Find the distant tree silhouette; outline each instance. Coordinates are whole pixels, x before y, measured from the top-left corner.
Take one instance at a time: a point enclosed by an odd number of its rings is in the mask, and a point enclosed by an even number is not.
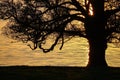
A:
[[[44,53],[52,51],[57,44],[61,43],[60,50],[63,46],[66,40],[68,40],[72,37],[77,36],[82,37],[87,39],[89,44],[89,61],[87,66],[90,67],[106,67],[107,65],[106,61],[105,60],[105,51],[107,48],[107,42],[111,42],[115,43],[120,41],[120,1],[118,0],[3,0],[1,1],[0,2],[0,19],[7,20],[9,20],[7,27],[4,27],[4,34],[14,39],[20,40],[24,42],[32,41],[31,42],[35,45],[33,46],[29,45],[31,49],[35,49],[39,47],[41,49],[42,49]],[[47,40],[51,39],[52,37],[53,42],[49,48],[44,47],[44,46],[47,42]]]

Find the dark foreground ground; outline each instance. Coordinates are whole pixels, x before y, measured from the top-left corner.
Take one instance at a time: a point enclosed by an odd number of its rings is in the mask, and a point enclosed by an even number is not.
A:
[[[104,68],[92,69],[88,69],[84,67],[61,67],[53,66],[55,67],[51,66],[35,66],[37,67],[33,66],[34,67],[30,66],[11,66],[7,67],[0,67],[0,80],[120,80],[120,68],[111,67],[103,69]]]

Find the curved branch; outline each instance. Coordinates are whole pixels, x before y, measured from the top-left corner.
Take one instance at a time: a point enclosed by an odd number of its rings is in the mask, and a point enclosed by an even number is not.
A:
[[[84,9],[82,5],[81,7],[81,4],[76,0],[71,0],[73,5],[77,7],[76,8],[80,11],[81,11],[81,12],[85,17],[87,14],[87,13],[85,9]]]
[[[61,34],[59,34],[59,35],[56,39],[54,43],[53,43],[49,49],[44,49],[41,44],[40,46],[38,47],[43,50],[44,54],[45,53],[52,51],[57,44],[60,38],[61,38]]]

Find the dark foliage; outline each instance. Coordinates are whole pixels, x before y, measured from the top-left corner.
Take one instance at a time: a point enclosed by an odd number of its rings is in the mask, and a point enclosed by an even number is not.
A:
[[[3,34],[7,35],[9,37],[25,42],[31,42],[34,44],[33,46],[29,45],[31,49],[35,49],[38,47],[44,51],[42,52],[48,52],[54,49],[54,48],[57,44],[61,43],[60,49],[62,49],[64,43],[71,38],[75,36],[79,36],[82,37],[87,38],[86,33],[85,20],[87,16],[91,16],[91,17],[95,14],[90,14],[90,11],[92,11],[91,4],[92,4],[90,0],[45,0],[4,0],[0,1],[0,19],[7,20],[9,20],[7,25],[3,29]],[[109,42],[113,42],[115,43],[120,41],[120,1],[118,0],[106,0],[105,3],[105,12],[104,10],[105,15],[105,19],[106,27],[105,25],[106,31],[106,40]],[[53,43],[48,48],[44,47],[49,39],[50,39],[54,40],[52,41]]]

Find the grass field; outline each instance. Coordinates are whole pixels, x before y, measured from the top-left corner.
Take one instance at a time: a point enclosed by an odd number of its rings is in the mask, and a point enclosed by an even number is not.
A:
[[[89,69],[85,67],[69,67],[47,66],[8,66],[10,67],[6,66],[8,67],[0,67],[0,80],[120,80],[120,68],[116,67],[103,68]]]

